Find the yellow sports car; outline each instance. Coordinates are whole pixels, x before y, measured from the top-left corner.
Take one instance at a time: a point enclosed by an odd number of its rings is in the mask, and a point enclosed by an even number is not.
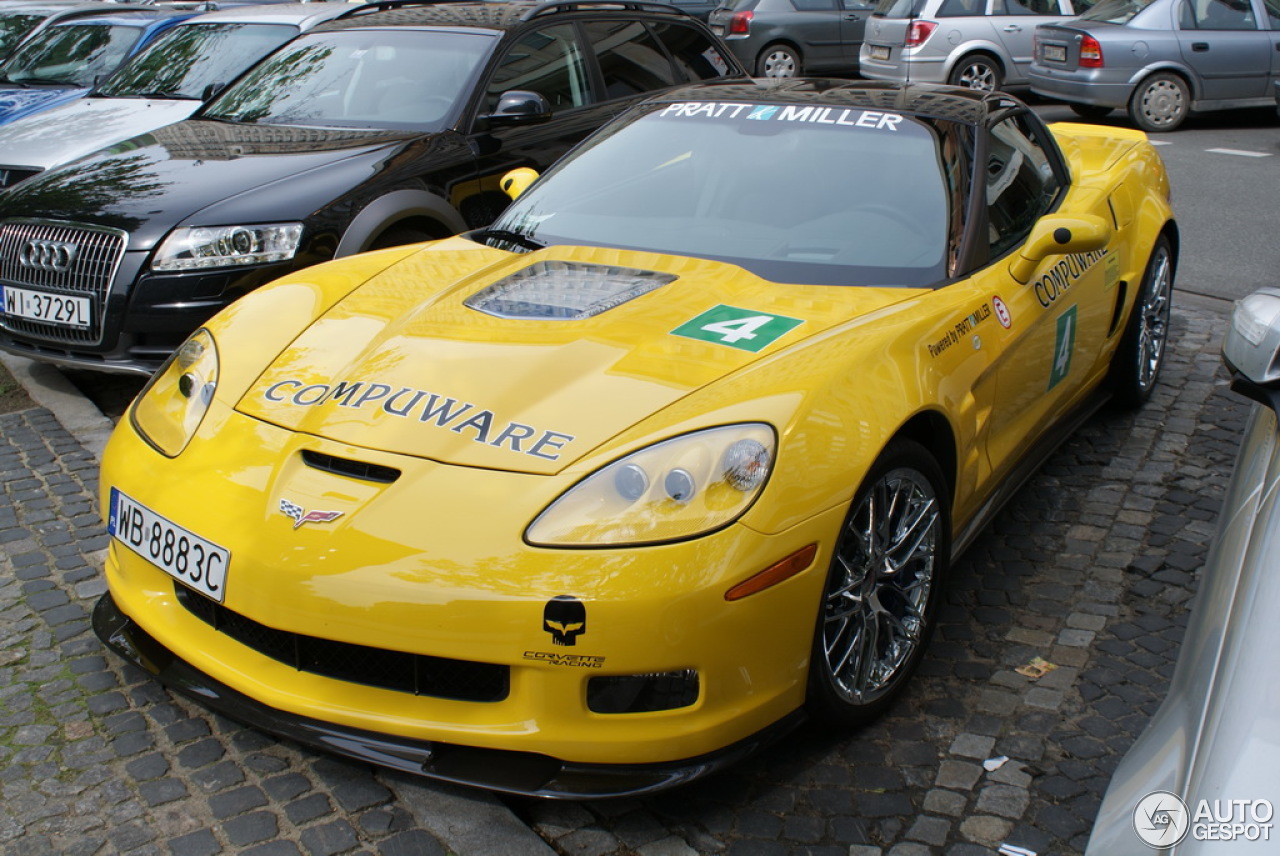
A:
[[[891,83],[789,80],[690,87],[634,107],[541,177],[516,168],[502,180],[515,200],[490,228],[436,242],[359,255],[301,271],[247,296],[192,335],[141,394],[107,446],[100,484],[112,539],[95,629],[121,655],[213,710],[330,751],[443,779],[517,793],[569,797],[646,793],[714,770],[807,717],[856,724],[885,711],[923,655],[949,564],[1063,436],[1109,396],[1134,407],[1150,396],[1164,355],[1178,242],[1165,169],[1143,132],[1087,125],[1046,125],[1009,94]]]

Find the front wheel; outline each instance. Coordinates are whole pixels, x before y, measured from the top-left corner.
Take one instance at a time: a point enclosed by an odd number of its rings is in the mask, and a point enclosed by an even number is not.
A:
[[[925,448],[912,441],[894,441],[879,458],[856,495],[837,540],[818,615],[809,667],[807,707],[815,717],[841,726],[860,725],[880,715],[905,686],[923,654],[933,623],[942,580],[949,557],[949,505],[940,468]]]
[[[789,46],[781,44],[775,44],[769,46],[762,51],[757,60],[757,73],[759,77],[774,78],[790,78],[795,77],[801,73],[801,61],[797,52]]]
[[[1139,407],[1150,398],[1161,368],[1168,338],[1175,259],[1171,241],[1163,234],[1157,241],[1149,258],[1124,335],[1111,364],[1110,376],[1114,400],[1119,406],[1130,409]]]
[[[1190,94],[1187,86],[1181,77],[1170,73],[1158,73],[1150,76],[1139,84],[1130,99],[1129,112],[1132,119],[1145,132],[1160,132],[1176,130],[1190,113]]]
[[[948,79],[950,84],[980,91],[998,91],[1003,83],[1002,69],[996,60],[985,54],[974,54],[963,58],[953,69]]]

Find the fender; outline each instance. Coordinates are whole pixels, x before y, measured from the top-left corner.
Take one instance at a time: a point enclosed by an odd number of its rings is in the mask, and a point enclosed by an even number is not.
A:
[[[416,216],[425,216],[440,222],[454,234],[467,230],[467,225],[459,213],[446,201],[437,195],[424,190],[412,189],[400,189],[380,197],[362,209],[347,228],[335,253],[335,259],[364,251],[378,234],[397,221]]]
[[[956,65],[974,53],[985,53],[995,57],[1003,69],[1006,77],[1015,66],[1003,46],[985,39],[976,39],[965,42],[962,46],[951,49],[944,66],[943,74],[941,79],[946,82]]]

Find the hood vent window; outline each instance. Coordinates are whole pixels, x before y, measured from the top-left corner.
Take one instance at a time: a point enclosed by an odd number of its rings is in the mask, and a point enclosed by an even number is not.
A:
[[[677,277],[671,274],[626,268],[559,261],[542,261],[534,264],[498,281],[465,300],[466,307],[501,318],[549,320],[580,320],[595,316],[674,281]]]

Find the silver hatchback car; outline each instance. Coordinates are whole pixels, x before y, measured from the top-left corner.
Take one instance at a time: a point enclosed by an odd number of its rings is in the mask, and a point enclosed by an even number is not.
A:
[[[881,0],[868,23],[860,57],[860,72],[863,77],[888,80],[945,83],[981,90],[996,90],[1008,86],[1025,85],[1032,55],[1034,29],[1040,24],[1070,19],[1089,5],[1092,0]]]
[[[1274,97],[1273,82],[1280,79],[1280,0],[1103,0],[1075,21],[1037,28],[1035,59],[1030,71],[1031,88],[1038,94],[1070,103],[1078,114],[1091,119],[1100,118],[1115,109],[1125,109],[1134,123],[1147,132],[1172,131],[1193,111],[1270,106]]]

